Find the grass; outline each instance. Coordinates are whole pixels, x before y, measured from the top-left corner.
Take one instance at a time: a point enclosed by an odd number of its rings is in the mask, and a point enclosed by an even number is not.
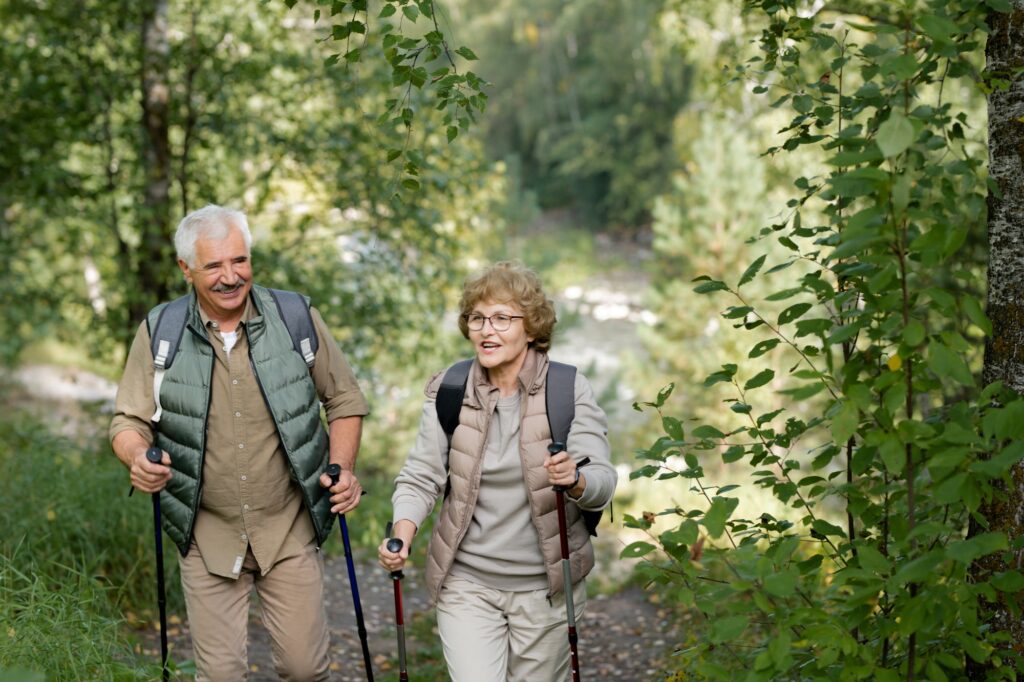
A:
[[[153,679],[148,661],[138,660],[122,613],[137,613],[142,620],[155,620],[153,541],[151,508],[146,495],[129,497],[124,472],[103,441],[85,448],[52,433],[41,423],[24,413],[6,412],[0,419],[0,492],[0,525],[4,530],[0,545],[0,665],[5,677],[31,677],[28,671],[44,673],[49,680],[116,680]],[[165,557],[167,586],[177,586],[177,565]],[[170,610],[181,609],[181,594],[169,588]]]

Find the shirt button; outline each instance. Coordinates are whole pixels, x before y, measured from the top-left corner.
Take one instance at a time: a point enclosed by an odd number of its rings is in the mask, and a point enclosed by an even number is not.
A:
[[[242,540],[247,540],[247,535],[243,533],[240,537],[241,537]]]
[[[246,504],[244,505],[243,506],[243,510],[249,511],[248,510],[250,509],[250,505]]]
[[[226,353],[228,350],[228,349],[226,345],[225,344],[223,347],[222,345],[222,351],[223,349]]]
[[[237,411],[235,413],[235,417],[240,417],[241,415],[241,413]]]
[[[244,449],[244,443],[240,443],[239,445],[239,449]]]
[[[238,384],[238,380],[233,378],[232,383],[233,384],[237,385]]]
[[[242,481],[246,481],[247,480],[247,476],[245,475],[243,475],[240,477]]]

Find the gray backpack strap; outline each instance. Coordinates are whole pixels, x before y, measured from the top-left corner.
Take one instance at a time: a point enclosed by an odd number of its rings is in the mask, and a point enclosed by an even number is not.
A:
[[[284,290],[268,289],[274,300],[280,316],[291,336],[294,348],[304,359],[308,367],[313,366],[318,346],[318,339],[309,308],[309,299],[298,293]]]
[[[546,407],[549,426],[553,442],[561,442],[568,448],[568,438],[575,415],[575,389],[576,367],[558,362],[550,361],[546,383]],[[602,511],[580,510],[589,535],[597,536],[596,530],[602,516]],[[582,466],[590,461],[587,457],[577,465]]]
[[[567,444],[568,437],[575,414],[575,379],[577,367],[549,360],[548,373],[546,383],[546,408],[552,441]]]
[[[147,317],[147,328],[150,334],[150,344],[156,370],[165,370],[170,367],[176,354],[185,327],[188,310],[190,295],[185,295],[166,304],[160,309],[155,323],[151,325]]]

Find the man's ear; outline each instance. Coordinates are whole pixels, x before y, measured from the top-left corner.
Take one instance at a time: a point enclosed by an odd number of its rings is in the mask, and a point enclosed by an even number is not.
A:
[[[183,273],[187,282],[192,285],[192,275],[188,266],[182,258],[177,261],[179,267]]]

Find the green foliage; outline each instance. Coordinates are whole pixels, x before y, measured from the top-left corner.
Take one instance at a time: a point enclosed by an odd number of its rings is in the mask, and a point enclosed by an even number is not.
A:
[[[525,187],[536,193],[541,208],[575,207],[596,224],[609,224],[630,229],[648,222],[653,198],[666,190],[675,159],[671,143],[671,121],[686,102],[693,71],[668,31],[659,26],[661,2],[513,0],[483,3],[471,0],[451,3],[454,25],[477,36],[481,75],[494,84],[486,118],[480,122],[490,158],[504,160],[519,170]]]
[[[124,612],[149,623],[156,619],[152,516],[148,495],[127,496],[128,487],[122,468],[104,446],[92,445],[86,448],[52,434],[45,425],[22,413],[0,418],[0,496],[5,501],[0,511],[0,524],[4,529],[0,546],[0,667],[42,671],[56,680],[122,680],[151,679],[160,674],[147,667],[153,661],[137,661],[126,635]],[[177,563],[171,554],[165,558],[170,613],[184,613],[178,590]]]
[[[410,20],[367,38],[358,71],[325,64],[331,28],[304,21],[280,3],[253,4],[227,0],[209,3],[169,3],[168,66],[171,215],[155,237],[146,236],[142,209],[148,169],[141,144],[139,12],[123,3],[85,3],[72,6],[14,2],[0,5],[0,83],[18,102],[0,113],[0,286],[5,333],[0,345],[3,361],[10,364],[33,338],[52,335],[110,361],[125,347],[143,313],[159,296],[185,292],[171,246],[172,224],[187,211],[214,201],[246,210],[256,239],[258,279],[312,292],[341,337],[352,337],[368,353],[384,346],[366,342],[372,328],[402,330],[409,336],[424,334],[429,315],[410,315],[410,310],[438,311],[446,300],[465,253],[472,253],[472,238],[492,230],[500,178],[482,165],[477,145],[462,138],[450,144],[443,115],[418,117],[416,145],[410,146],[407,126],[375,122],[395,90],[383,41],[413,26]],[[428,94],[414,87],[403,96],[403,108],[431,110],[441,81]],[[469,95],[453,85],[449,95],[460,118]],[[422,48],[421,65],[435,49],[410,36]],[[403,160],[387,159],[389,149],[403,149]],[[400,189],[416,183],[413,202]],[[415,48],[394,46],[402,55]]]
[[[437,17],[434,0],[385,0],[372,6],[367,0],[317,0],[313,23],[329,18],[332,22],[329,38],[339,50],[325,58],[326,66],[344,65],[347,70],[354,64],[365,62],[365,54],[378,47],[390,68],[391,86],[400,91],[400,96],[388,98],[377,118],[377,124],[404,130],[408,133],[403,146],[390,146],[386,151],[386,162],[403,165],[402,189],[415,192],[421,188],[420,170],[422,163],[419,155],[409,148],[409,142],[417,110],[430,105],[442,113],[446,139],[449,144],[461,133],[468,130],[478,114],[485,110],[488,97],[483,90],[485,82],[471,70],[460,71],[456,56],[465,62],[478,61],[475,52],[465,45],[452,49]],[[414,97],[414,91],[434,91],[433,102]],[[297,4],[297,0],[283,0],[290,9]],[[325,17],[321,6],[329,6],[329,17]]]
[[[966,661],[986,662],[990,679],[1015,679],[1016,662],[994,648],[1002,639],[979,619],[979,603],[1016,590],[1023,579],[1016,570],[979,585],[967,575],[971,562],[1010,547],[1004,533],[967,533],[982,503],[997,499],[1010,470],[1022,457],[1021,399],[998,385],[977,386],[980,340],[989,330],[977,296],[983,280],[968,235],[984,231],[986,188],[983,139],[973,132],[971,111],[948,101],[949,90],[975,88],[988,8],[973,2],[922,2],[896,6],[870,3],[858,17],[807,14],[796,1],[750,0],[746,8],[764,21],[759,55],[734,72],[790,116],[769,156],[777,159],[797,150],[812,162],[800,173],[783,218],[759,231],[760,256],[751,255],[730,275],[697,277],[695,294],[731,299],[721,319],[756,338],[704,380],[704,387],[725,390],[725,410],[690,421],[668,414],[671,386],[637,409],[656,409],[666,434],[637,454],[646,464],[631,476],[656,479],[689,489],[697,500],[626,521],[650,537],[627,546],[622,556],[647,558],[636,570],[706,618],[707,638],[678,654],[680,668],[716,679],[946,679],[962,677]],[[713,482],[718,462],[750,472],[744,486]],[[781,513],[743,509],[743,499],[767,492]]]

